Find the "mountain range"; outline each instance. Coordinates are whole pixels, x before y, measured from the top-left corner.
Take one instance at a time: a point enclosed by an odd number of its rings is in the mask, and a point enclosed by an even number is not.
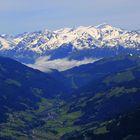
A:
[[[140,134],[140,79],[140,31],[129,31],[109,25],[105,23],[97,26],[90,26],[86,27],[82,26],[75,28],[65,28],[54,31],[47,30],[32,32],[28,32],[14,36],[6,35],[0,35],[0,140],[140,140]]]
[[[32,32],[28,32],[14,36],[4,35],[0,35],[0,55],[12,58],[26,64],[31,67],[39,69],[46,72],[48,68],[53,69],[57,69],[61,71],[83,64],[91,63],[97,60],[102,58],[109,57],[121,54],[135,54],[140,55],[140,31],[129,31],[119,28],[114,27],[105,23],[97,26],[90,26],[86,27],[82,26],[75,28],[65,28],[54,31],[47,30],[41,31]],[[65,66],[60,64],[65,63]],[[69,61],[72,60],[72,62]]]
[[[104,58],[93,63],[83,65],[61,72],[54,70],[50,73],[45,73],[28,67],[16,61],[9,58],[0,57],[0,106],[1,104],[0,113],[1,111],[0,120],[0,139],[3,140],[66,140],[84,140],[88,139],[103,140],[136,140],[140,139],[139,130],[140,99],[139,90],[140,92],[140,58],[136,55],[117,55],[119,56]]]

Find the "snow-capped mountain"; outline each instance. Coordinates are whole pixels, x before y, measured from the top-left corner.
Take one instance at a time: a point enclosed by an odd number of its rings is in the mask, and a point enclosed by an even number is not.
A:
[[[77,28],[66,28],[54,31],[50,31],[46,29],[47,30],[36,32],[28,33],[24,33],[11,38],[6,36],[7,35],[0,36],[1,48],[1,50],[10,49],[11,49],[14,44],[14,49],[20,50],[22,48],[19,46],[23,45],[22,49],[25,50],[30,50],[36,52],[34,53],[42,54],[47,50],[53,50],[59,47],[64,44],[68,44],[71,43],[75,49],[80,50],[88,48],[98,47],[102,47],[106,46],[107,47],[111,47],[122,46],[126,48],[135,48],[139,46],[140,42],[140,33],[135,31],[128,31],[118,28],[116,28],[107,24],[100,24],[102,25],[94,26],[89,26],[87,27],[81,26]]]
[[[86,27],[82,26],[75,28],[66,28],[54,31],[47,30],[35,32],[28,33],[24,33],[13,37],[5,35],[1,35],[0,38],[0,54],[2,55],[11,57],[25,63],[34,63],[37,58],[47,56],[48,60],[60,59],[64,58],[78,60],[82,60],[86,58],[99,58],[106,57],[118,54],[125,53],[140,54],[140,32],[138,31],[129,31],[119,28],[117,28],[107,24],[100,24],[102,25],[94,26],[90,26]]]

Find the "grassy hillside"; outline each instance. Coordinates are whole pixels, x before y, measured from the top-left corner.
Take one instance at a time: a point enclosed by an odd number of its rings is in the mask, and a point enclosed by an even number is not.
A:
[[[37,103],[37,102],[41,100],[42,97],[51,98],[57,95],[58,96],[63,90],[61,82],[56,79],[48,74],[43,73],[37,70],[32,69],[23,65],[20,63],[10,59],[1,57],[0,60],[0,109],[1,114],[0,117],[0,121],[4,121],[7,115],[5,114],[8,112],[23,110],[31,108],[38,108]]]
[[[135,56],[118,56],[113,58],[101,60],[93,64],[88,64],[86,70],[86,65],[78,67],[62,73],[56,72],[50,74],[46,74],[36,70],[31,69],[17,62],[7,58],[0,58],[0,91],[4,91],[0,95],[1,112],[0,135],[0,140],[68,140],[90,140],[95,139],[100,140],[120,140],[139,139],[139,129],[140,122],[139,118],[140,110],[139,112],[140,104],[140,64],[140,58]],[[71,77],[77,79],[76,90],[73,87],[71,83]],[[97,76],[100,72],[104,72],[101,76]],[[89,74],[90,79],[85,76]],[[67,93],[67,89],[72,90]],[[85,75],[84,77],[79,75]],[[70,96],[65,96],[67,94]]]
[[[96,81],[105,76],[112,73],[117,72],[131,67],[138,66],[136,65],[140,64],[140,60],[138,56],[133,56],[128,55],[124,56],[119,56],[108,58],[102,59],[94,63],[83,65],[67,70],[63,72],[62,72],[65,77],[67,77],[71,84],[71,88],[74,89],[78,89],[86,85],[91,81]]]

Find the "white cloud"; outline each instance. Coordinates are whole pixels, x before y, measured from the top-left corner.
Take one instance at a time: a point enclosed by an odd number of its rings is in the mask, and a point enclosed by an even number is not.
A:
[[[60,71],[62,71],[72,68],[76,66],[79,66],[83,64],[86,64],[95,62],[96,60],[92,58],[86,58],[82,60],[70,60],[66,58],[62,59],[49,60],[49,57],[41,57],[39,58],[38,58],[34,64],[28,64],[28,66],[33,68],[35,69],[39,69],[41,71],[46,72],[50,72],[52,68],[53,69],[56,69]]]

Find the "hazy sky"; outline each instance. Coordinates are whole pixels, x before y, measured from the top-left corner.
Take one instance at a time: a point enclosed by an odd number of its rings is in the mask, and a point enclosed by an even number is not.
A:
[[[47,28],[51,30],[53,30],[65,27],[73,27],[81,25],[89,26],[90,25],[95,25],[106,22],[107,23],[115,26],[124,28],[129,30],[134,29],[140,29],[140,0],[0,0],[0,33],[14,34],[21,33],[27,31],[34,31]]]

